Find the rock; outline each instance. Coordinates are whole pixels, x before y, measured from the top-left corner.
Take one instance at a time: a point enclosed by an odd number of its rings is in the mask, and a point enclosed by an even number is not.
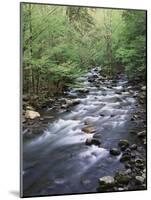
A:
[[[35,111],[27,110],[25,113],[25,118],[30,119],[34,119],[40,117],[40,114],[39,113]]]
[[[89,90],[85,88],[79,88],[75,90],[78,92],[81,93],[89,93]]]
[[[99,181],[100,187],[107,188],[113,187],[115,184],[115,182],[114,177],[110,176],[105,176],[99,179]]]
[[[85,143],[86,145],[90,145],[94,144],[95,145],[100,146],[101,142],[98,140],[94,138],[88,138]]]
[[[125,166],[126,169],[130,169],[132,166],[128,163],[126,163]]]
[[[117,174],[115,177],[115,181],[116,179],[117,184],[123,184],[127,185],[131,179],[131,177],[130,176],[125,174],[119,174],[121,173]]]
[[[142,86],[141,89],[142,91],[146,91],[146,86]]]
[[[120,151],[116,148],[112,148],[111,150],[110,148],[110,154],[116,156],[120,155]]]
[[[129,96],[131,94],[128,92],[122,92],[122,95]]]
[[[122,93],[123,92],[117,91],[115,91],[115,94],[121,95]]]
[[[120,160],[121,162],[130,161],[131,157],[131,155],[127,153],[124,153],[121,158]]]
[[[34,108],[31,106],[26,106],[26,110],[33,110],[34,112]]]
[[[143,140],[143,144],[146,145],[147,143],[147,139],[145,137]]]
[[[130,147],[131,150],[136,150],[137,149],[137,145],[136,144],[132,144]]]
[[[128,140],[120,140],[118,144],[118,146],[122,149],[120,150],[125,150],[128,146],[129,148],[129,144]]]
[[[25,123],[26,121],[27,120],[23,117],[25,116],[22,116],[22,123]]]
[[[96,129],[95,128],[91,126],[87,126],[87,127],[82,128],[82,132],[83,131],[87,133],[91,133],[89,134],[96,132]]]
[[[137,136],[141,138],[141,137],[145,137],[146,135],[146,130],[142,131],[138,133],[137,132]]]
[[[87,125],[92,126],[93,124],[94,123],[90,120],[89,119],[85,120],[84,124]]]
[[[70,100],[67,99],[65,100],[66,104],[65,103],[66,107],[68,107],[76,105],[80,103],[80,101],[81,100],[77,99]]]
[[[43,120],[47,120],[52,119],[55,117],[53,116],[45,116],[44,115]]]
[[[28,101],[29,100],[29,96],[27,95],[23,95],[22,97],[23,101]]]
[[[132,86],[128,86],[127,88],[128,90],[132,89]]]
[[[102,137],[100,133],[97,133],[93,135],[93,138],[98,140],[98,142],[99,140],[101,144],[102,138]]]
[[[136,154],[135,153],[131,153],[131,158],[135,158],[136,156]]]
[[[135,179],[136,184],[141,185],[144,183],[145,179],[144,177],[140,176],[136,176]]]
[[[135,159],[135,166],[140,169],[144,169],[145,167],[144,160],[142,159]]]
[[[67,109],[68,106],[66,104],[62,104],[64,105],[61,105],[62,110],[63,109]]]

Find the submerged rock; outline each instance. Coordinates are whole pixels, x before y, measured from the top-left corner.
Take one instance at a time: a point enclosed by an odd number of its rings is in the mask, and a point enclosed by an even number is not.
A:
[[[33,119],[41,117],[40,116],[40,114],[39,113],[35,111],[27,110],[25,113],[25,118],[29,119]]]

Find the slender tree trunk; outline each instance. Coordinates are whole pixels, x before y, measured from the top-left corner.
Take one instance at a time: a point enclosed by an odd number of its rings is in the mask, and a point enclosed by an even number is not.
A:
[[[30,58],[30,62],[32,61],[33,57],[32,42],[32,10],[31,12],[32,8],[32,6],[33,5],[29,4],[29,32],[30,36],[29,39],[30,37],[29,44]],[[30,63],[30,72],[31,82],[30,80],[31,84],[30,83],[31,87],[30,90],[32,91],[29,91],[35,93],[35,83],[34,76],[34,72],[33,68],[32,63]]]

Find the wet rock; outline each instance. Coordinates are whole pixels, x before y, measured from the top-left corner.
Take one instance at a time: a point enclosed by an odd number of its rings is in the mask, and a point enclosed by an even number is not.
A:
[[[136,176],[135,179],[136,184],[141,185],[144,183],[145,179],[144,177],[140,176]]]
[[[129,148],[129,144],[128,140],[120,140],[118,144],[118,146],[122,149],[120,150],[125,150],[128,146]]]
[[[87,133],[91,133],[89,134],[94,133],[96,132],[96,129],[95,128],[91,126],[88,126],[83,128],[82,127],[82,131],[86,132]]]
[[[49,120],[54,118],[54,116],[45,116],[44,115],[43,120]]]
[[[26,120],[24,116],[22,116],[22,123],[25,123],[26,121]]]
[[[140,169],[144,169],[145,168],[145,164],[143,159],[136,159],[135,162],[135,166]]]
[[[131,150],[136,150],[137,149],[137,145],[136,144],[132,144],[130,147]]]
[[[132,167],[129,163],[126,163],[125,166],[126,169],[128,169]]]
[[[100,187],[105,189],[106,188],[110,188],[114,186],[115,184],[115,182],[114,177],[110,176],[103,176],[105,177],[101,177],[99,180]]]
[[[141,89],[142,91],[146,91],[146,86],[142,86]]]
[[[80,93],[89,93],[89,90],[85,88],[77,88],[76,91]]]
[[[110,148],[110,154],[116,156],[120,155],[120,151],[116,148],[112,148],[111,150]]]
[[[128,174],[119,173],[117,175],[116,173],[115,179],[117,183],[118,184],[122,184],[127,185],[131,179],[131,176],[127,175]]]
[[[68,108],[67,104],[62,104],[64,105],[61,105],[62,110],[63,109],[67,109]]]
[[[123,153],[123,154],[120,160],[121,162],[130,161],[131,157],[131,155],[127,153]]]
[[[79,99],[75,99],[71,100],[66,99],[66,101],[65,99],[67,107],[73,106],[79,104],[80,102],[80,100]]]
[[[87,125],[92,126],[93,124],[94,123],[90,120],[89,119],[85,120],[84,124]]]
[[[141,138],[146,136],[146,130],[142,131],[138,133],[137,132],[137,136]]]
[[[40,116],[40,114],[39,113],[35,111],[27,110],[25,113],[25,118],[29,119],[33,119],[41,117]]]
[[[115,91],[115,94],[121,95],[122,93],[123,92],[117,91]]]
[[[98,140],[98,142],[99,140],[101,144],[102,138],[102,137],[100,133],[97,133],[93,135],[93,138]]]
[[[122,92],[122,95],[129,96],[131,94],[128,92]]]
[[[86,142],[84,143],[87,145],[94,145],[92,144],[99,146],[100,146],[101,142],[98,140],[94,138],[87,138]]]
[[[27,107],[26,105],[26,110],[33,110],[34,112],[34,108],[33,107],[28,105]]]
[[[136,158],[136,154],[135,153],[131,153],[131,158],[133,158],[131,159]]]

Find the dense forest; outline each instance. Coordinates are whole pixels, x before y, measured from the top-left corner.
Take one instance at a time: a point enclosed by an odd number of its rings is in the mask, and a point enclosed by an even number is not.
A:
[[[103,9],[79,7],[55,6],[32,4],[24,4],[22,7],[22,18],[23,50],[22,54],[23,60],[23,89],[24,94],[47,96],[51,97],[59,94],[63,92],[66,87],[73,86],[76,79],[92,67],[97,66],[102,66],[104,72],[107,76],[112,77],[119,73],[126,73],[129,79],[139,79],[145,82],[146,64],[146,15],[144,11]]]

